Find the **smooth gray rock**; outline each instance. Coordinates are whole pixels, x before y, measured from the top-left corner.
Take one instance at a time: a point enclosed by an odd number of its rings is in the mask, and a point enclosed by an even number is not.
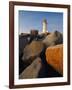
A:
[[[27,67],[20,75],[19,78],[22,79],[33,78],[37,78],[40,70],[42,66],[41,60],[38,56],[32,63],[32,64]]]
[[[57,31],[53,32],[51,34],[47,35],[45,39],[44,38],[43,42],[46,46],[47,47],[59,44],[62,44],[63,42],[63,37],[62,33],[61,33]]]
[[[30,44],[26,45],[26,46],[23,51],[23,55],[22,60],[26,63],[30,63],[37,57],[38,57],[44,48],[44,44],[40,41],[32,41]]]

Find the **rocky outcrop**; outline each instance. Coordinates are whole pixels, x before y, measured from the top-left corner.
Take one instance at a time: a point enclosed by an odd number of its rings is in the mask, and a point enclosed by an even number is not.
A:
[[[63,75],[63,44],[62,46],[63,41],[63,37],[62,33],[61,33],[57,31],[50,33],[37,34],[36,37],[34,34],[34,36],[30,34],[28,35],[25,34],[19,37],[19,77],[20,79],[31,78],[38,78],[53,77],[62,77]]]
[[[41,60],[38,56],[32,63],[32,64],[27,67],[20,75],[19,78],[22,79],[33,78],[37,78],[40,70],[42,66]]]
[[[44,48],[44,44],[40,41],[32,41],[30,44],[26,45],[26,46],[23,51],[23,55],[22,60],[25,62],[30,63],[37,57],[38,57]]]
[[[63,44],[58,45],[52,46],[46,49],[46,54],[45,52],[46,56],[46,60],[48,64],[49,64],[56,70],[61,74],[63,75]]]
[[[43,43],[47,46],[45,47],[53,46],[58,44],[62,44],[63,42],[63,37],[62,33],[61,33],[57,31],[56,31],[52,33],[51,33],[48,35],[46,37],[43,41]]]

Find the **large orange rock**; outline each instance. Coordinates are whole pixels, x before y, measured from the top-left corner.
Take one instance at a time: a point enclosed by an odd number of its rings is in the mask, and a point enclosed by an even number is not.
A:
[[[46,60],[48,64],[49,64],[57,71],[61,74],[63,75],[63,44],[58,45],[52,46],[46,49],[46,54],[45,52],[46,56]]]

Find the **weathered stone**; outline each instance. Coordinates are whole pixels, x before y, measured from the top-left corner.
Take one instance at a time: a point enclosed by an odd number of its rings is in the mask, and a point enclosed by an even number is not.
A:
[[[43,42],[46,46],[47,47],[59,44],[62,44],[63,42],[63,37],[62,33],[61,33],[57,31],[56,31],[52,33],[46,36],[46,37],[43,41]]]
[[[31,30],[31,33],[30,31],[31,35],[36,36],[38,35],[38,30]]]
[[[46,60],[48,64],[49,64],[56,70],[61,74],[63,75],[63,45],[61,44],[59,45],[52,46],[46,49],[46,54],[45,52],[46,56]]]
[[[32,63],[32,64],[27,67],[20,75],[19,77],[20,79],[33,78],[37,78],[40,70],[42,66],[41,60],[38,56]]]
[[[25,62],[30,63],[38,56],[39,56],[42,51],[44,47],[44,44],[40,41],[33,41],[24,48],[22,60]]]

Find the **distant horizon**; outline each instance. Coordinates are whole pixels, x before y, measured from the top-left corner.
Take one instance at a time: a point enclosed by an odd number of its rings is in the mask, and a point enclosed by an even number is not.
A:
[[[48,12],[34,11],[29,11],[19,10],[19,34],[22,33],[30,33],[30,30],[34,30],[32,29],[37,30],[40,32],[38,33],[42,33],[42,23],[45,18],[47,21],[47,31],[49,32],[53,32],[57,30],[57,31],[62,32],[63,32],[63,13],[59,12],[61,13],[57,12]]]
[[[24,34],[30,34],[30,32],[23,32],[19,33],[19,35]],[[57,31],[59,30],[55,30],[51,32],[47,32],[50,33]],[[38,34],[42,34],[44,32],[38,32]],[[62,33],[63,35],[63,32],[59,32]]]

